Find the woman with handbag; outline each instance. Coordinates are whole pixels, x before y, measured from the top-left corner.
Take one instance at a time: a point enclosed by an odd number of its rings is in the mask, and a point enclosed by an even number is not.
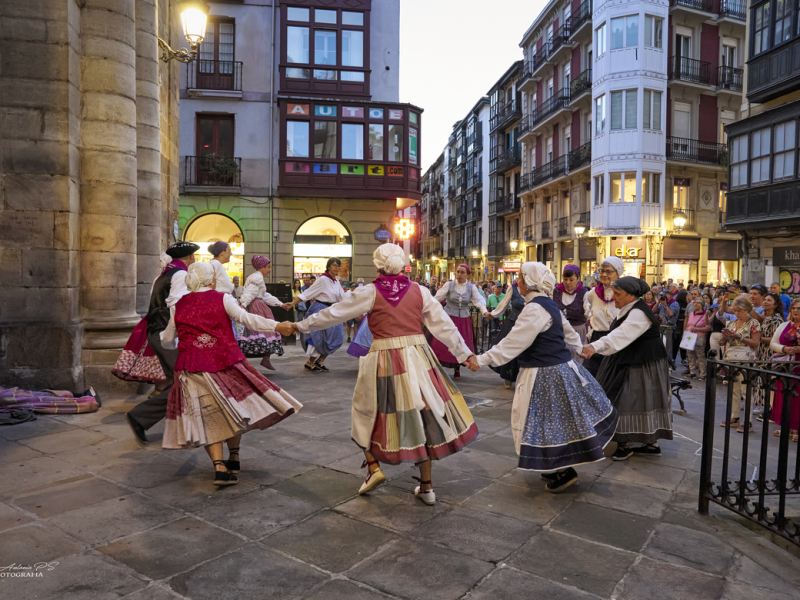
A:
[[[739,296],[732,301],[730,308],[736,318],[728,322],[722,333],[721,343],[724,349],[725,360],[732,361],[753,361],[757,358],[755,352],[759,345],[761,336],[760,324],[750,316],[752,305],[749,299],[745,296]],[[737,425],[737,431],[742,434],[745,429],[740,420],[740,412],[744,388],[742,384],[743,376],[740,371],[731,378],[729,373],[729,379],[733,389],[731,413],[731,422],[722,421],[720,426],[725,427]],[[752,432],[751,415],[752,417],[752,403],[747,417],[747,425]]]
[[[687,350],[689,366],[689,375],[692,379],[699,375],[699,380],[704,381],[706,377],[706,341],[707,333],[712,330],[706,323],[706,311],[704,307],[704,302],[702,298],[696,297],[693,302],[693,310],[689,312],[685,320],[684,337],[685,342],[687,333],[696,334],[694,347]]]
[[[776,355],[776,360],[800,361],[800,341],[800,299],[794,299],[790,305],[788,321],[778,326],[771,340],[770,348]],[[782,427],[783,404],[785,400],[791,402],[788,424],[792,441],[798,442],[798,432],[800,428],[800,395],[795,387],[792,394],[784,392],[782,382],[777,381],[771,416],[771,420]],[[800,375],[800,367],[791,370],[793,375]],[[781,428],[775,431],[775,436],[780,436]]]

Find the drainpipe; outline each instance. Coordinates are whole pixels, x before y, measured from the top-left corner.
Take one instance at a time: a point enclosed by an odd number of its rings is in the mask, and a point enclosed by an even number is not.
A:
[[[275,261],[274,215],[274,195],[273,191],[274,153],[275,87],[275,71],[276,67],[275,52],[276,10],[277,0],[272,0],[272,23],[271,50],[270,54],[271,62],[270,80],[269,127],[268,168],[269,168],[268,185],[268,198],[270,215],[269,220],[269,238],[270,256],[271,260]],[[270,272],[270,281],[274,283],[275,278],[274,269]]]

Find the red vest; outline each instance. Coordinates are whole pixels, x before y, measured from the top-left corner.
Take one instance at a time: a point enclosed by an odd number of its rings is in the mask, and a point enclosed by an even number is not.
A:
[[[418,284],[412,282],[410,288],[395,308],[376,290],[376,295],[372,310],[369,315],[368,320],[369,327],[374,339],[382,339],[422,334],[422,294]]]
[[[175,305],[175,321],[179,342],[178,346],[179,354],[174,371],[185,370],[191,372],[217,372],[245,359],[233,334],[231,318],[226,313],[223,302],[224,294],[214,290],[196,292],[185,295]]]

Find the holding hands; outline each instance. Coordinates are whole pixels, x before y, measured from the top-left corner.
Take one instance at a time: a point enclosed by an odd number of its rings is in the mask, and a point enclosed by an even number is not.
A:
[[[283,309],[288,311],[293,309],[294,305],[293,303],[289,302],[285,303],[282,306]]]
[[[583,347],[583,351],[581,352],[581,356],[585,359],[590,359],[596,352],[593,346],[589,345],[584,345]]]
[[[292,335],[297,331],[296,324],[292,323],[288,321],[280,322],[276,327],[276,331],[280,333],[283,336],[288,337]]]
[[[471,370],[471,371],[476,372],[479,368],[476,357],[475,355],[472,355],[462,364]]]

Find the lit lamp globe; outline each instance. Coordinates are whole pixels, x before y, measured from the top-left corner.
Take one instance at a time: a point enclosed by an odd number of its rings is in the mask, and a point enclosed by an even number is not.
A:
[[[473,250],[472,253],[473,258],[477,258],[478,256],[478,252],[475,250]]]
[[[686,213],[679,209],[674,214],[673,219],[674,225],[676,230],[682,230],[685,225],[687,221],[687,217]]]
[[[518,246],[518,242],[516,241],[512,241],[511,240],[510,245],[512,252],[516,252]]]
[[[583,221],[579,219],[574,225],[574,230],[577,236],[580,237],[585,233],[586,229],[586,225]]]
[[[210,8],[208,4],[202,0],[180,0],[178,3],[178,10],[180,14],[184,35],[188,43],[193,47],[198,46],[205,39],[206,35],[207,18]]]

